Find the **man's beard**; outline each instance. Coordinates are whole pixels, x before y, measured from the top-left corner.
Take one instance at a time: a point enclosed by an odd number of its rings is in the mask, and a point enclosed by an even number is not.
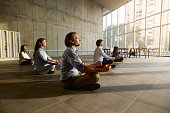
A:
[[[79,44],[74,45],[77,47],[81,45]]]

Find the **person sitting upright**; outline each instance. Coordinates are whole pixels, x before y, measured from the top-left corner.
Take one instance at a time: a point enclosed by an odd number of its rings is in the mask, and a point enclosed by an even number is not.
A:
[[[119,47],[115,46],[112,54],[112,57],[115,57],[118,58],[113,61],[115,62],[121,62],[125,59],[124,58],[119,56],[118,48]]]
[[[39,38],[36,43],[35,45],[34,56],[33,54],[34,58],[34,70],[36,73],[37,74],[43,75],[44,74],[51,74],[55,72],[55,64],[56,66],[59,62],[60,64],[60,59],[58,60],[54,60],[46,54],[45,50],[44,49],[46,46],[46,40],[43,38]]]
[[[27,52],[27,48],[26,45],[22,45],[20,50],[19,57],[19,64],[24,65],[29,65],[33,64],[32,59],[28,56]]]
[[[101,62],[101,66],[97,66],[100,67],[102,67],[107,64],[111,64],[113,65],[111,65],[112,67],[112,68],[116,66],[112,64],[113,63],[115,59],[115,57],[111,57],[106,55],[103,50],[103,40],[101,39],[97,40],[96,43],[97,49],[96,47],[94,54],[94,59],[93,63],[96,64],[100,64]]]
[[[67,34],[65,38],[65,46],[67,47],[63,54],[61,58],[61,68],[60,66],[61,71],[61,75],[60,79],[63,84],[65,89],[72,89],[70,90],[79,89],[88,90],[92,91],[97,89],[100,88],[100,84],[97,83],[98,79],[99,81],[100,75],[96,72],[106,72],[110,70],[111,66],[110,65],[106,65],[102,67],[104,68],[95,68],[95,66],[90,64],[87,64],[83,62],[82,61],[79,57],[77,53],[76,47],[77,48],[80,44],[80,39],[77,33],[75,32],[71,32]]]

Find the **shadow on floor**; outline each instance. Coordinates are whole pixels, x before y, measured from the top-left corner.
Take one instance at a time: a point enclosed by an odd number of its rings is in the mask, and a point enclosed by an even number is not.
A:
[[[159,74],[160,72],[161,76],[163,74],[169,74],[170,72],[170,71],[140,71],[136,72],[132,72],[120,73],[110,72],[112,73],[109,72],[100,74],[102,75],[100,76],[113,76],[113,75],[118,76],[125,75],[123,76],[130,75],[137,75],[146,74],[144,75],[149,74]]]
[[[29,82],[11,83],[0,83],[0,91],[1,91],[0,95],[0,99],[23,99],[40,98],[57,97],[59,96],[71,94],[75,93],[75,91],[69,90],[65,90],[60,82],[61,81],[36,81],[34,82]],[[163,84],[148,84],[130,85],[112,86],[104,86],[94,92],[100,93],[111,92],[115,92],[132,91],[149,90],[166,89],[170,89],[170,83],[165,83]],[[94,91],[90,91],[91,93]]]
[[[99,92],[103,93],[106,92],[116,92],[131,91],[135,91],[146,90],[150,90],[165,89],[170,89],[170,83],[164,83],[160,84],[142,84],[132,85],[128,85],[114,86],[105,86],[101,87]]]
[[[33,82],[28,82],[12,83],[0,83],[0,99],[26,99],[37,98],[41,98],[56,97],[73,93],[75,93],[75,91],[67,90],[64,89],[63,86],[60,81],[37,81]]]
[[[25,71],[21,72],[20,70],[20,72],[16,71],[17,72],[13,71],[10,71],[6,72],[0,72],[0,80],[7,80],[5,81],[14,80],[12,79],[17,80],[24,80],[22,81],[30,79],[28,80],[49,80],[54,79],[59,80],[60,74],[58,73],[51,74],[41,75],[36,75],[34,71]]]

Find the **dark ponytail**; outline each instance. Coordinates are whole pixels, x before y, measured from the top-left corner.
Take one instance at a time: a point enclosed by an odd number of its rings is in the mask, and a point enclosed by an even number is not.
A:
[[[35,45],[34,52],[33,56],[35,60],[35,54],[38,48],[40,48],[39,43],[42,43],[43,40],[45,40],[45,38],[41,38],[37,39],[37,41]]]

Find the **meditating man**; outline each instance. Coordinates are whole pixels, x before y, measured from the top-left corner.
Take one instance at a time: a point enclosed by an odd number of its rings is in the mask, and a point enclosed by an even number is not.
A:
[[[100,75],[96,72],[107,72],[112,67],[109,65],[104,65],[103,68],[95,68],[95,65],[89,64],[85,64],[87,63],[82,62],[77,53],[76,47],[77,48],[80,44],[80,39],[77,33],[75,32],[71,32],[67,34],[65,38],[65,46],[67,47],[62,56],[61,61],[61,75],[60,79],[63,84],[64,84],[64,88],[69,89],[76,89],[91,90],[89,91],[95,90],[99,88],[100,88],[100,84],[97,83],[97,80],[98,82]]]

